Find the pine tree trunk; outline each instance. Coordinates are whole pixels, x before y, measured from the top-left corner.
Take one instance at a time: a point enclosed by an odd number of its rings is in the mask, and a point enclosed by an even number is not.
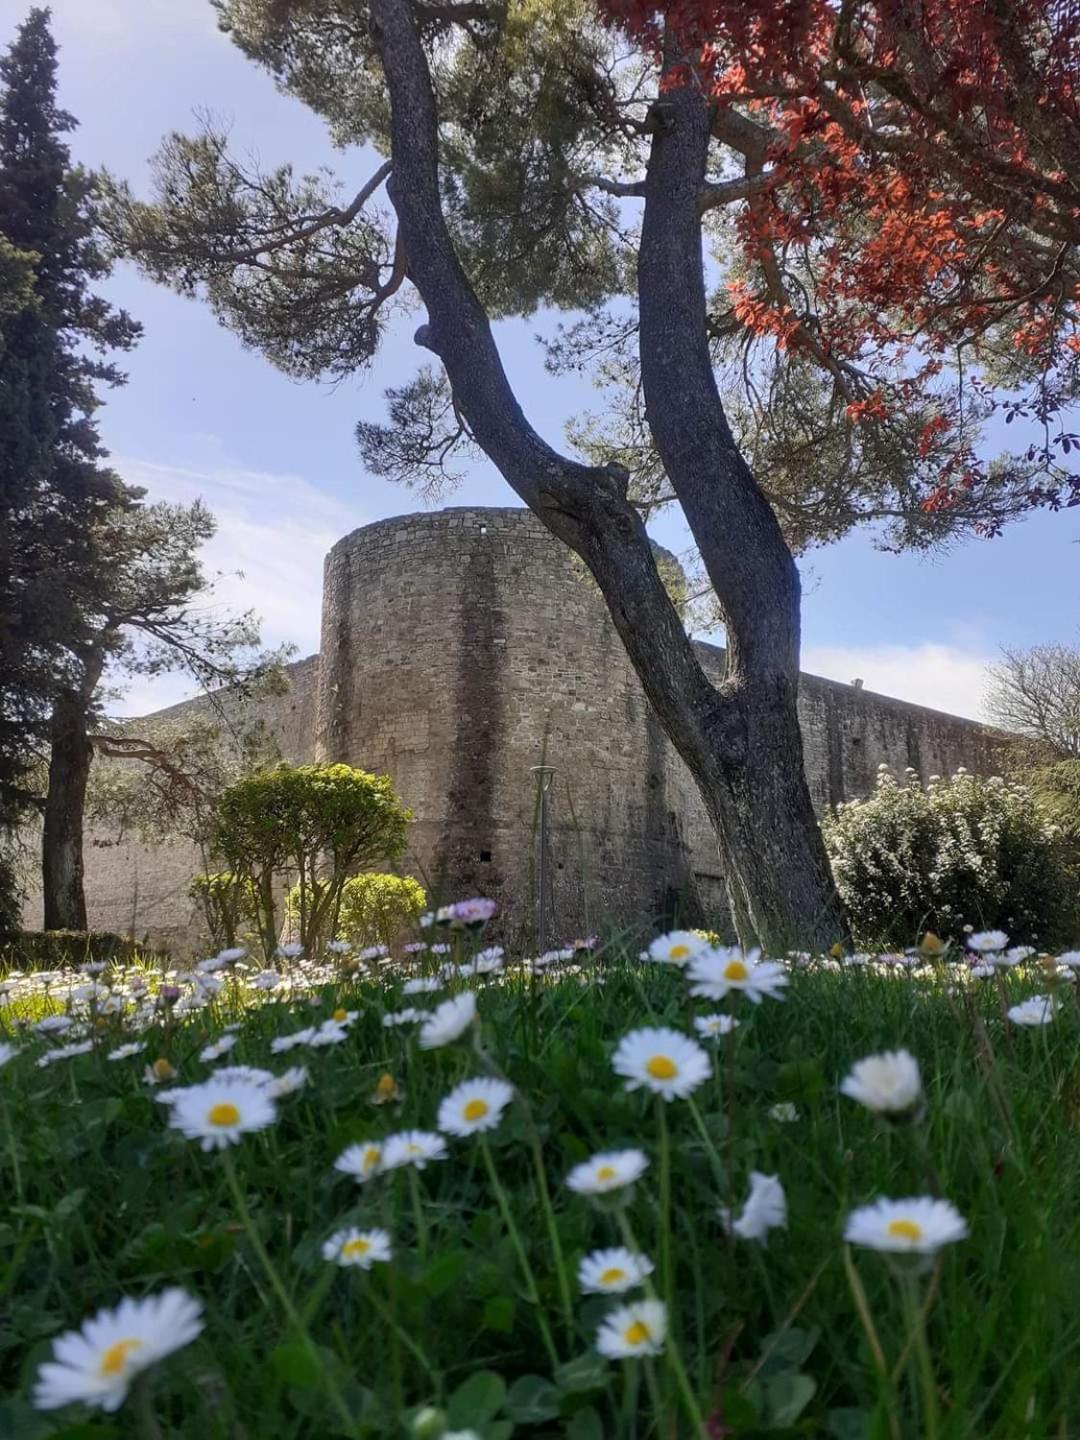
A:
[[[86,791],[92,757],[92,747],[88,738],[86,706],[79,694],[69,693],[57,701],[52,715],[49,771],[42,844],[42,868],[45,929],[87,930],[87,914],[84,888],[83,829]]]

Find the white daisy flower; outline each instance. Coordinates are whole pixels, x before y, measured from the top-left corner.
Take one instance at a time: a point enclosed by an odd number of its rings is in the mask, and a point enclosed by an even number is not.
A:
[[[667,1309],[660,1300],[644,1299],[613,1309],[603,1321],[596,1338],[596,1348],[600,1354],[611,1359],[633,1358],[644,1355],[656,1355],[662,1352],[667,1330]]]
[[[181,1289],[173,1288],[141,1300],[123,1299],[114,1310],[102,1309],[76,1330],[66,1332],[53,1342],[53,1360],[40,1365],[32,1401],[38,1410],[51,1410],[78,1402],[112,1413],[123,1403],[132,1380],[145,1369],[194,1340],[203,1328],[201,1304]]]
[[[702,953],[709,948],[709,942],[700,936],[688,931],[676,930],[660,936],[653,940],[649,945],[646,953],[649,960],[679,967],[685,966],[694,956]]]
[[[133,1056],[142,1053],[146,1047],[142,1044],[137,1042],[128,1042],[107,1053],[107,1059],[111,1061],[119,1061]]]
[[[224,964],[231,964],[244,959],[247,954],[247,949],[243,946],[227,947],[218,952],[217,959]]]
[[[1005,951],[993,954],[991,958],[994,965],[999,968],[1008,969],[1014,968],[1037,953],[1034,947],[1028,946],[1015,946]]]
[[[237,1036],[230,1034],[224,1034],[214,1042],[204,1047],[199,1056],[200,1060],[207,1062],[215,1060],[228,1053],[237,1043]]]
[[[498,1127],[504,1109],[513,1098],[513,1087],[502,1080],[490,1078],[478,1078],[462,1082],[444,1098],[439,1107],[437,1118],[437,1128],[444,1133],[460,1137],[465,1137]]]
[[[431,1012],[413,1007],[406,1007],[400,1011],[387,1013],[382,1019],[382,1025],[386,1028],[390,1028],[417,1023],[426,1017]]]
[[[693,1023],[696,1030],[704,1038],[717,1038],[728,1034],[738,1027],[739,1022],[730,1015],[719,1013],[715,1013],[700,1017],[695,1017]]]
[[[290,1068],[270,1080],[267,1085],[268,1093],[275,1099],[297,1092],[307,1084],[309,1079],[309,1073],[305,1067],[300,1066]]]
[[[867,1056],[857,1062],[839,1087],[841,1093],[879,1114],[900,1118],[911,1117],[920,1110],[923,1100],[923,1088],[918,1063],[906,1049]]]
[[[1004,950],[1008,944],[1008,935],[1004,932],[997,930],[992,930],[970,934],[967,943],[970,948],[982,953],[995,953]]]
[[[589,1160],[574,1167],[569,1173],[566,1180],[567,1187],[577,1193],[591,1195],[605,1194],[620,1189],[633,1183],[640,1178],[650,1163],[644,1153],[637,1148],[611,1152],[603,1152],[593,1155]]]
[[[737,1218],[732,1218],[732,1212],[725,1207],[720,1208],[719,1214],[725,1229],[742,1239],[764,1242],[772,1228],[787,1228],[787,1209],[785,1192],[779,1178],[752,1171],[750,1175],[750,1189],[742,1210]]]
[[[932,1197],[914,1197],[900,1200],[881,1198],[871,1204],[852,1211],[847,1220],[844,1237],[848,1243],[878,1250],[908,1254],[931,1255],[944,1245],[964,1239],[969,1234],[967,1223],[950,1202]]]
[[[736,946],[723,949],[708,949],[689,961],[687,975],[694,983],[691,987],[690,994],[718,1001],[732,992],[743,993],[752,1003],[759,1004],[764,996],[783,1000],[779,992],[789,984],[789,977],[780,962],[757,960],[760,952],[755,950],[746,955]]]
[[[307,1027],[298,1031],[277,1037],[270,1042],[270,1049],[272,1053],[284,1053],[298,1046],[310,1044],[317,1032],[315,1027]]]
[[[713,1069],[708,1055],[698,1043],[680,1032],[667,1028],[643,1028],[631,1032],[622,1038],[612,1057],[614,1071],[626,1080],[626,1089],[647,1088],[667,1101],[688,1096],[711,1075]]]
[[[504,964],[502,947],[491,947],[479,953],[470,960],[458,965],[456,969],[457,976],[464,978],[492,974],[501,970]]]
[[[288,959],[294,959],[303,955],[303,945],[298,942],[290,942],[278,945],[276,953],[281,957]]]
[[[60,1014],[48,1016],[35,1024],[34,1029],[41,1034],[59,1034],[69,1029],[74,1022],[69,1016]]]
[[[93,1048],[93,1041],[87,1040],[58,1047],[39,1058],[36,1063],[37,1068],[44,1068],[58,1061],[76,1057],[82,1054],[89,1053]]]
[[[276,1105],[264,1086],[247,1083],[222,1084],[213,1077],[203,1083],[181,1090],[171,1104],[169,1122],[189,1139],[198,1139],[204,1152],[219,1149],[238,1142],[243,1134],[264,1129],[277,1121]]]
[[[277,987],[281,978],[276,971],[263,971],[252,978],[250,982],[253,988],[263,991],[268,991]]]
[[[981,979],[987,979],[992,977],[995,972],[995,965],[990,961],[981,961],[978,963],[971,965],[969,974],[974,978]]]
[[[0,1069],[13,1060],[18,1053],[18,1047],[5,1042],[0,1042]]]
[[[199,974],[206,975],[212,974],[225,966],[227,962],[223,961],[218,955],[198,962],[194,968]]]
[[[581,1291],[588,1294],[606,1294],[623,1293],[640,1285],[655,1270],[652,1262],[645,1256],[622,1247],[594,1251],[582,1258],[578,1270],[578,1280]]]
[[[439,977],[417,977],[406,981],[402,988],[402,994],[406,996],[436,992],[444,988],[444,983]]]
[[[1064,952],[1056,958],[1060,966],[1076,969],[1080,968],[1080,950]]]
[[[457,1040],[476,1020],[476,1000],[473,992],[466,991],[443,1002],[433,1010],[422,1025],[419,1035],[419,1046],[424,1049],[438,1048]]]
[[[94,976],[102,973],[107,967],[107,962],[101,961],[89,961],[81,964],[77,967],[80,973],[85,975]]]
[[[797,1108],[792,1102],[778,1102],[769,1108],[768,1113],[769,1117],[775,1121],[782,1124],[794,1123],[799,1120],[799,1113]]]
[[[345,954],[350,952],[352,948],[351,942],[344,940],[332,940],[327,943],[326,947],[327,951],[333,954]]]
[[[343,1043],[348,1037],[348,1031],[345,1025],[339,1023],[333,1019],[328,1019],[317,1028],[308,1043],[315,1048],[320,1048]]]
[[[176,1078],[178,1072],[165,1057],[160,1057],[144,1069],[143,1080],[147,1085],[154,1086]]]
[[[382,1143],[368,1140],[350,1145],[337,1159],[334,1163],[335,1170],[350,1175],[361,1185],[382,1172]]]
[[[1053,997],[1043,995],[1033,997],[1008,1009],[1007,1016],[1012,1023],[1023,1026],[1039,1026],[1051,1023],[1055,1019],[1056,1006]]]
[[[420,1170],[424,1169],[429,1162],[447,1159],[446,1141],[439,1134],[417,1130],[410,1130],[390,1135],[384,1142],[382,1148],[382,1169],[386,1171],[411,1165]]]
[[[390,1235],[383,1228],[364,1231],[353,1227],[335,1232],[322,1246],[322,1254],[324,1259],[344,1267],[357,1267],[368,1270],[376,1263],[385,1263],[391,1260],[392,1252]]]
[[[212,1080],[218,1084],[226,1084],[243,1083],[264,1086],[270,1085],[275,1079],[273,1072],[262,1068],[245,1065],[218,1066],[211,1074]]]

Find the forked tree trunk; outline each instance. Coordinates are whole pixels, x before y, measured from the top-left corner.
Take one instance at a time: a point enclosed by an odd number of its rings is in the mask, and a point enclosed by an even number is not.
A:
[[[88,738],[86,707],[79,695],[69,694],[56,701],[51,721],[50,756],[42,842],[42,873],[45,929],[87,930],[87,914],[84,888],[83,829],[86,790],[92,758],[92,747]]]
[[[771,950],[829,945],[844,935],[844,920],[806,784],[796,706],[799,671],[799,585],[796,567],[768,503],[733,442],[715,385],[708,345],[700,212],[711,115],[707,97],[692,87],[656,105],[639,264],[642,368],[650,428],[721,605],[728,633],[728,676],[719,688],[709,683],[659,575],[641,516],[627,497],[628,475],[616,467],[586,466],[557,453],[531,428],[507,380],[486,314],[458,260],[442,212],[438,176],[438,122],[429,68],[408,0],[370,0],[373,28],[387,81],[391,114],[392,168],[388,189],[397,214],[409,277],[424,301],[429,320],[415,338],[440,357],[472,436],[547,529],[582,556],[604,595],[612,619],[659,720],[699,785],[729,872],[733,913],[744,942],[757,941]]]

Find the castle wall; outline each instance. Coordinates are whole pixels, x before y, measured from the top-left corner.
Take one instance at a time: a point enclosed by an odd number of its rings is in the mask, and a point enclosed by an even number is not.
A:
[[[704,807],[688,772],[663,734],[623,650],[599,593],[582,566],[527,510],[476,507],[405,516],[363,527],[340,541],[326,557],[321,653],[290,667],[290,693],[261,702],[263,718],[288,761],[341,760],[389,776],[414,815],[401,868],[419,876],[435,899],[485,893],[501,901],[509,933],[532,930],[538,764],[552,764],[549,934],[566,937],[606,924],[656,917],[726,925],[723,877]],[[992,770],[995,733],[975,723],[805,674],[798,697],[808,779],[817,810],[871,791],[879,763],[929,774]],[[147,846],[94,832],[87,845],[87,890],[92,925],[183,947],[194,943],[199,920],[185,893],[191,874],[203,867],[190,846]],[[723,675],[723,650],[701,643],[697,650],[711,677]],[[196,701],[151,718],[180,718],[206,703]]]

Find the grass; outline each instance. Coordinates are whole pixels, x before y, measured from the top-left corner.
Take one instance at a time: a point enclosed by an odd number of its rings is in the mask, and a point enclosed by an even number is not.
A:
[[[48,1042],[31,1039],[0,1073],[0,1164],[9,1204],[0,1226],[0,1438],[79,1437],[394,1437],[471,1430],[483,1440],[565,1436],[572,1440],[681,1440],[681,1436],[829,1436],[841,1440],[1065,1437],[1080,1428],[1080,1206],[1080,1000],[1069,986],[1054,1024],[1033,1029],[1006,1026],[1001,1004],[1047,988],[1039,972],[948,992],[949,974],[813,967],[793,973],[785,1003],[732,1003],[741,1027],[710,1047],[717,1063],[691,1102],[626,1092],[610,1067],[611,1050],[628,1029],[658,1023],[692,1033],[692,1017],[717,1007],[689,998],[682,974],[608,949],[591,969],[537,983],[518,973],[477,982],[479,1027],[444,1049],[419,1050],[414,1031],[383,1028],[382,1013],[440,997],[401,997],[399,980],[336,980],[306,994],[245,1007],[230,987],[198,1014],[144,1031],[145,1056],[109,1062],[106,1051],[132,1035],[118,1016],[103,1022],[97,1050],[40,1069],[32,1061]],[[33,1378],[56,1336],[102,1306],[179,1284],[206,1304],[204,1334],[139,1382],[119,1412],[33,1410]],[[198,1050],[237,1020],[240,1040],[221,1064],[307,1065],[310,1084],[280,1101],[278,1123],[223,1152],[207,1153],[178,1133],[142,1077],[146,1062],[165,1054],[188,1084],[210,1073]],[[462,1078],[499,1072],[519,1093],[488,1139],[449,1139],[449,1159],[356,1184],[332,1165],[347,1144],[412,1127],[433,1130],[439,1101]],[[655,1291],[670,1302],[672,1342],[656,1360],[605,1362],[593,1345],[611,1298],[580,1296],[575,1275],[581,1256],[629,1237],[655,1261]],[[971,1238],[941,1252],[930,1271],[905,1277],[877,1252],[846,1249],[841,1237],[849,1209],[877,1198],[941,1192],[967,1217]],[[902,1045],[920,1060],[928,1101],[923,1124],[890,1128],[836,1091],[851,1064],[868,1052]],[[622,1206],[570,1193],[565,1173],[598,1149],[642,1147],[651,1165]],[[781,1177],[790,1221],[763,1246],[728,1237],[716,1210],[741,1206],[751,1169]],[[391,1232],[394,1259],[367,1272],[328,1265],[320,1247],[331,1231],[352,1224]],[[324,1018],[339,1005],[362,1011],[342,1045],[271,1056],[271,1038]],[[25,995],[0,1017],[36,1013]],[[798,1108],[793,1123],[769,1113],[784,1101]]]

